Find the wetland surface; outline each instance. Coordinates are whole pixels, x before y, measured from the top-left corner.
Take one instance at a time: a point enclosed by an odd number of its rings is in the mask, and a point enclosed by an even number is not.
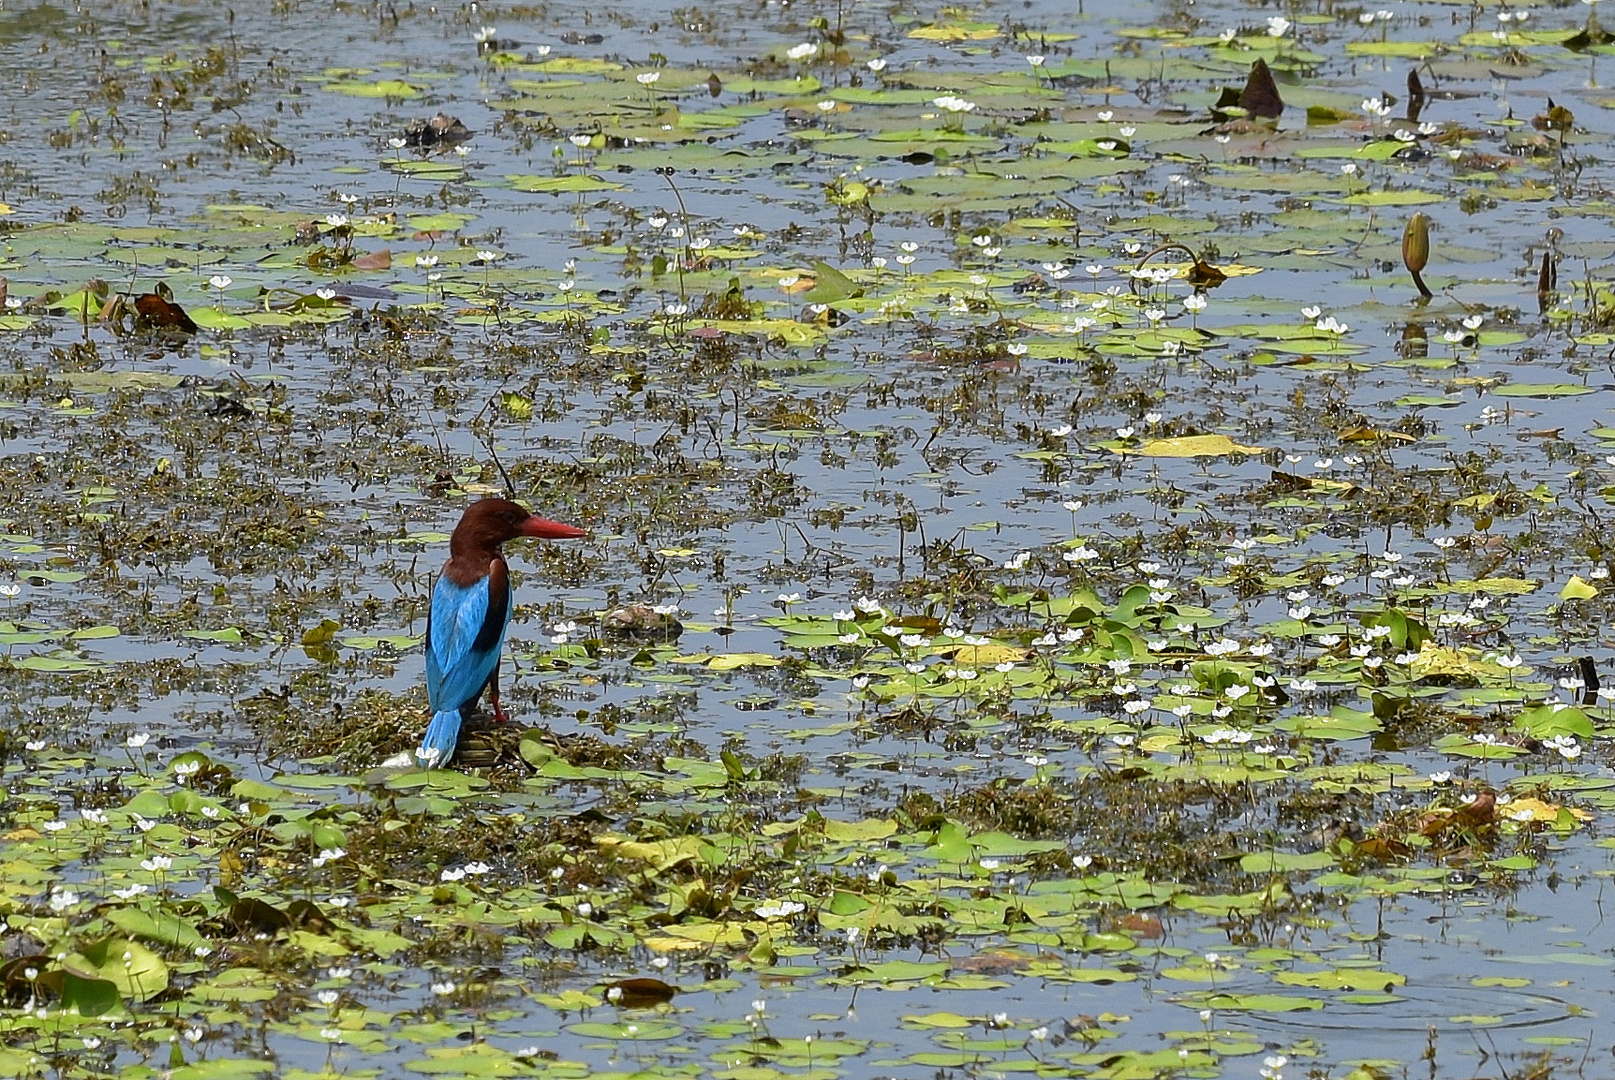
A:
[[[720,5],[7,4],[0,8],[0,276],[0,915],[0,1075],[718,1077],[1611,1076],[1614,934],[1603,918],[1615,793],[1614,669],[1608,637],[1615,452],[1611,42],[1593,5],[1209,3]],[[432,579],[467,500],[507,490],[542,514],[590,528],[586,542],[511,544],[518,600],[503,680],[514,724],[474,732],[472,766],[424,773],[401,761],[426,723],[420,643]]]

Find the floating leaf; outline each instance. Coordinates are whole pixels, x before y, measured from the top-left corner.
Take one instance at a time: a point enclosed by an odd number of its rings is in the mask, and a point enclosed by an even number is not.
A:
[[[183,636],[195,640],[222,643],[240,643],[244,639],[241,629],[237,627],[228,627],[223,629],[213,630],[188,630],[183,632]]]
[[[1552,398],[1580,396],[1596,392],[1598,388],[1580,384],[1556,383],[1514,383],[1510,382],[1494,387],[1489,391],[1494,395],[1504,397],[1525,397]]]
[[[602,996],[607,1004],[624,1008],[647,1008],[670,1001],[679,989],[658,979],[641,977],[615,981],[604,985]]]
[[[400,79],[383,79],[370,82],[355,80],[339,80],[327,83],[323,88],[329,92],[364,98],[407,100],[418,97],[423,93],[422,89]]]
[[[1596,587],[1582,579],[1579,575],[1573,575],[1561,589],[1559,594],[1562,599],[1577,600],[1589,600],[1599,595],[1599,591]]]
[[[126,1001],[141,1002],[165,992],[168,987],[169,971],[163,960],[137,941],[116,937],[109,937],[68,956],[61,962],[65,970],[81,979],[106,981],[112,984]]]
[[[570,174],[562,176],[535,176],[511,175],[506,178],[508,184],[516,191],[551,194],[622,190],[625,185],[597,177]]]
[[[1143,456],[1177,458],[1200,457],[1216,457],[1236,453],[1248,455],[1259,455],[1265,452],[1263,448],[1237,444],[1226,436],[1218,434],[1209,434],[1148,440],[1139,448],[1120,447],[1116,452]]]

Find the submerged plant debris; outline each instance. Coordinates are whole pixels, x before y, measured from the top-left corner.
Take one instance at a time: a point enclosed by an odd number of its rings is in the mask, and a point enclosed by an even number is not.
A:
[[[0,148],[0,914],[0,1074],[20,1077],[457,1076],[1325,1076],[1602,1074],[1597,1016],[1613,990],[1599,899],[1609,867],[1615,672],[1608,648],[1615,426],[1605,414],[1615,336],[1606,54],[1596,5],[1276,9],[1219,1],[1078,12],[1061,5],[537,9],[124,3],[0,13],[0,51],[18,86]],[[514,724],[471,724],[459,769],[407,764],[426,719],[420,646],[432,580],[466,501],[507,491],[539,511],[592,529],[578,545],[509,545],[518,603],[502,683]]]

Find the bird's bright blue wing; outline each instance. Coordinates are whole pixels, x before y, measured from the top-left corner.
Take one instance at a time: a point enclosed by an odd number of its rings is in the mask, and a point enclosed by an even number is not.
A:
[[[426,642],[427,682],[430,706],[434,712],[460,709],[476,700],[498,665],[513,600],[507,574],[494,573],[467,586],[459,586],[440,576],[434,590]]]

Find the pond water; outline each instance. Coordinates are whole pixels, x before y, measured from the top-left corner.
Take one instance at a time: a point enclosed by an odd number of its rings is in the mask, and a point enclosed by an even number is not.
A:
[[[764,1077],[1610,1075],[1611,932],[1602,918],[1614,797],[1607,641],[1614,323],[1609,41],[1593,4],[1178,4],[354,5],[281,2],[230,7],[186,2],[0,5],[9,112],[0,143],[0,700],[1,1073],[22,1076],[698,1075]],[[471,497],[508,490],[543,514],[591,528],[589,541],[510,545],[518,598],[504,678],[514,724],[472,732],[467,767],[423,773],[402,761],[426,722],[420,632],[449,531]],[[663,632],[616,633],[607,613],[632,607]],[[440,112],[470,133],[422,136]]]

